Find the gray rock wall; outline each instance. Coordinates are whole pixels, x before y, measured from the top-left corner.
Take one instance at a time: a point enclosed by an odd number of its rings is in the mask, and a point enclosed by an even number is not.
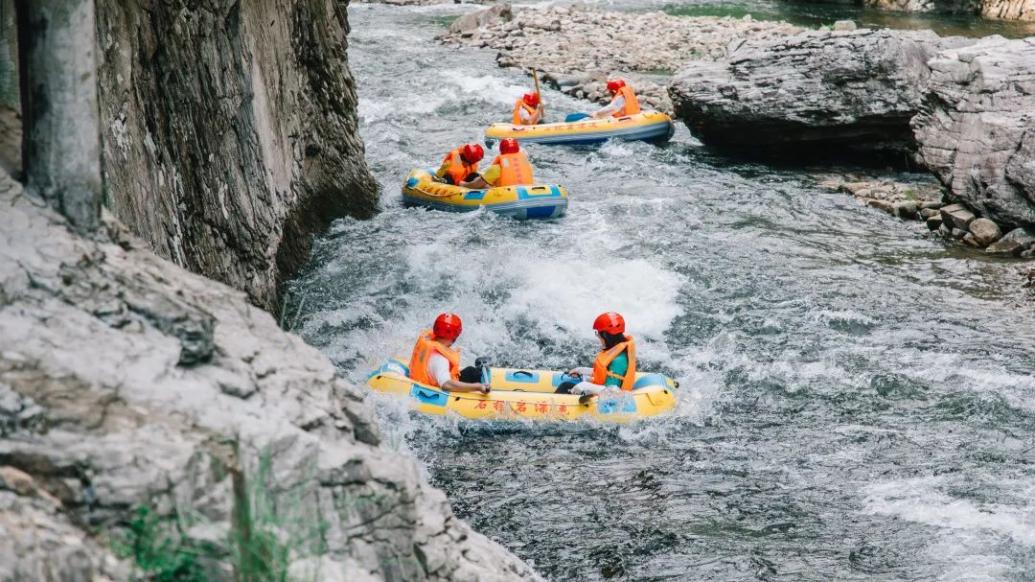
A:
[[[129,580],[133,563],[112,553],[139,505],[167,519],[182,537],[212,546],[205,579],[232,580],[233,549],[245,538],[275,540],[291,549],[283,566],[299,579],[335,581],[408,580],[458,581],[531,580],[539,578],[522,562],[453,516],[444,495],[424,482],[414,462],[380,445],[374,417],[358,389],[337,378],[329,361],[298,338],[281,331],[269,314],[249,304],[243,293],[189,272],[151,253],[146,244],[108,216],[99,235],[87,240],[71,233],[64,218],[25,195],[17,182],[0,172],[0,364],[0,581]]]
[[[159,254],[184,267],[246,291],[253,303],[276,312],[278,283],[307,259],[310,236],[344,213],[366,217],[376,210],[377,187],[366,167],[357,126],[355,85],[347,66],[347,3],[339,0],[274,0],[194,2],[149,0],[97,0],[98,41],[104,58],[99,77],[106,206]]]
[[[990,37],[970,46],[942,51],[929,62],[932,72],[921,112],[912,122],[919,148],[919,160],[935,173],[948,188],[951,197],[1004,225],[1035,227],[1035,39],[1007,40],[1000,37]]]
[[[980,9],[983,0],[863,0],[863,5],[874,8],[899,11],[922,12],[965,13],[977,13]]]
[[[980,12],[982,17],[992,19],[1027,21],[1035,21],[1035,0],[982,0]]]

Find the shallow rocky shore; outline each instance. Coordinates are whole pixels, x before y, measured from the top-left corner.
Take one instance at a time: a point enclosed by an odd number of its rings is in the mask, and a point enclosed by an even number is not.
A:
[[[979,217],[961,204],[948,201],[941,186],[928,180],[904,182],[892,179],[863,175],[822,175],[816,176],[818,186],[825,189],[850,194],[864,204],[905,220],[917,220],[922,222],[932,231],[948,240],[957,241],[973,248],[982,249],[990,256],[1005,257],[1035,258],[1035,236],[1023,228],[1015,228],[1006,232],[993,220]]]
[[[750,18],[678,17],[659,12],[637,13],[597,10],[580,5],[538,7],[494,7],[476,16],[460,17],[441,38],[446,43],[498,50],[497,62],[502,66],[541,70],[545,82],[571,95],[603,103],[609,100],[604,86],[608,76],[621,76],[631,79],[643,104],[650,108],[671,112],[671,105],[665,88],[672,73],[688,62],[697,59],[716,59],[724,57],[730,44],[748,39],[774,39],[801,32],[802,28],[785,23],[757,21]]]
[[[0,394],[0,580],[140,580],[125,553],[111,549],[126,545],[129,523],[138,507],[150,508],[173,540],[206,548],[205,580],[234,580],[228,563],[240,536],[274,536],[287,546],[293,579],[340,581],[407,580],[537,580],[528,566],[454,517],[443,493],[427,485],[413,461],[380,445],[376,421],[360,389],[338,378],[330,361],[296,337],[280,330],[271,315],[249,304],[244,293],[188,272],[158,257],[111,216],[90,240],[71,233],[64,218],[28,194],[6,174],[0,173]],[[276,507],[274,516],[253,514],[263,507]]]

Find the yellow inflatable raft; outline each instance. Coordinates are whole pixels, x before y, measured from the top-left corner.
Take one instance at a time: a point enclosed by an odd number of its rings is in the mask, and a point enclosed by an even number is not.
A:
[[[551,123],[527,126],[499,123],[490,125],[485,134],[487,140],[499,140],[505,138],[513,138],[527,143],[564,144],[574,145],[599,143],[614,138],[625,140],[666,141],[673,135],[674,127],[671,118],[665,113],[649,111],[619,118],[589,119],[569,122]]]
[[[603,393],[580,405],[578,395],[554,394],[555,389],[566,377],[562,372],[550,371],[491,368],[488,382],[493,390],[487,395],[476,393],[449,393],[428,385],[416,382],[409,378],[407,365],[399,359],[392,359],[369,375],[367,382],[370,388],[378,392],[407,397],[414,409],[429,415],[454,414],[467,419],[484,420],[570,421],[589,420],[611,423],[623,423],[667,413],[676,407],[676,382],[665,375],[654,373],[638,373],[633,392]]]
[[[494,212],[519,219],[550,218],[560,217],[565,213],[568,202],[568,192],[560,185],[537,185],[500,187],[483,190],[474,190],[440,182],[433,179],[433,172],[425,169],[413,169],[407,177],[402,189],[404,205],[421,206],[439,210],[459,212],[472,211],[482,207]]]

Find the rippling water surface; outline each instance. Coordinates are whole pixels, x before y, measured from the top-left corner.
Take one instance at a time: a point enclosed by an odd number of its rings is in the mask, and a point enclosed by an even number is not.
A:
[[[499,364],[551,368],[590,363],[595,347],[590,322],[600,310],[622,310],[640,341],[641,369],[665,371],[681,380],[679,410],[672,417],[625,427],[476,424],[411,416],[397,402],[378,398],[386,440],[418,456],[433,482],[447,491],[459,515],[530,562],[551,580],[1035,580],[1035,434],[1033,320],[1015,265],[987,260],[928,237],[923,228],[861,206],[850,197],[818,190],[807,173],[741,163],[713,155],[680,127],[669,145],[611,143],[595,149],[529,147],[540,180],[567,184],[573,193],[568,217],[550,222],[516,222],[485,213],[461,215],[402,208],[398,188],[411,166],[430,165],[461,141],[478,139],[485,125],[504,118],[528,81],[517,72],[496,68],[493,53],[443,48],[432,39],[461,7],[411,9],[358,4],[349,8],[352,25],[350,56],[361,96],[360,118],[370,164],[384,188],[383,213],[368,222],[342,220],[317,242],[312,266],[293,283],[285,321],[326,353],[356,383],[389,356],[408,353],[417,330],[445,309],[463,315],[465,361],[488,354]],[[547,90],[548,110],[556,116],[590,106]]]

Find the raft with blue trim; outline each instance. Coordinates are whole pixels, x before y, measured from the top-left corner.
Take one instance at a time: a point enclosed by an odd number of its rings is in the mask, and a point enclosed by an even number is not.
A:
[[[551,123],[529,126],[500,123],[490,125],[485,134],[486,141],[513,138],[525,143],[558,144],[576,145],[600,143],[613,138],[630,141],[634,140],[651,141],[667,141],[675,131],[671,117],[666,114],[654,111],[648,111],[618,118],[590,119],[569,122]]]
[[[560,185],[537,185],[498,187],[481,190],[469,189],[437,181],[433,177],[433,171],[422,169],[414,169],[409,174],[402,188],[404,204],[408,206],[421,206],[438,210],[461,212],[472,211],[482,207],[493,212],[519,219],[554,218],[562,216],[566,211],[568,203],[568,192]]]
[[[605,392],[580,405],[578,395],[554,394],[558,385],[571,379],[562,372],[505,368],[490,368],[488,382],[492,389],[489,394],[473,393],[451,393],[410,379],[408,367],[402,360],[392,359],[368,375],[367,384],[373,391],[407,397],[413,409],[429,415],[454,415],[474,420],[567,421],[591,420],[608,423],[625,423],[670,412],[676,407],[677,401],[675,391],[678,385],[673,379],[659,373],[637,373],[634,389],[629,392]]]

